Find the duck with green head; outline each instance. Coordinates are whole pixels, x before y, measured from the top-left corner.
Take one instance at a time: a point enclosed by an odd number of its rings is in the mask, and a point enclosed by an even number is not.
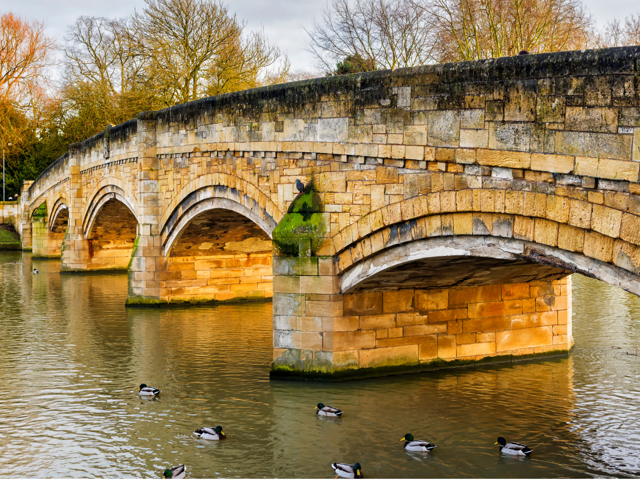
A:
[[[507,443],[505,438],[499,437],[494,445],[500,445],[500,449],[501,453],[510,455],[521,456],[530,456],[534,449],[531,449],[525,445],[515,442],[511,442]]]
[[[336,408],[330,406],[326,406],[322,403],[319,403],[316,407],[317,415],[319,416],[338,417],[342,416],[343,412]]]
[[[358,463],[353,464],[353,465],[341,463],[334,463],[331,465],[334,470],[336,474],[336,478],[360,479],[364,478],[360,464]]]
[[[138,394],[141,396],[150,397],[154,397],[159,395],[161,391],[158,389],[154,387],[148,386],[144,383],[139,386],[138,390]]]
[[[206,440],[222,440],[226,439],[226,435],[222,430],[222,426],[217,426],[213,428],[207,427],[203,427],[199,429],[195,430],[194,434]]]
[[[186,472],[186,466],[182,464],[166,469],[163,473],[163,479],[181,479],[185,478]]]
[[[404,442],[404,447],[405,451],[418,452],[429,452],[437,446],[427,441],[419,440],[415,440],[412,434],[408,433],[400,440]]]

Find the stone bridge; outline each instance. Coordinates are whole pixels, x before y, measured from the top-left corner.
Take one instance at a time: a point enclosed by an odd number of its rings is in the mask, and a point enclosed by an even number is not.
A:
[[[36,257],[62,257],[62,271],[127,270],[129,275],[129,306],[273,299],[274,353],[272,376],[288,378],[344,378],[568,353],[572,346],[570,273],[584,274],[640,295],[640,47],[601,50],[524,56],[342,76],[273,86],[205,99],[141,115],[72,147],[33,183],[25,183],[17,219],[24,247]],[[299,196],[296,178],[306,185]]]

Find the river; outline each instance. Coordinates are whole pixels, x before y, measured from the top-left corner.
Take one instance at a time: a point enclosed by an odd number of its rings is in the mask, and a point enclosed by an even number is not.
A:
[[[0,252],[0,453],[5,476],[38,478],[159,477],[166,466],[185,462],[189,477],[296,478],[332,478],[331,462],[360,462],[366,477],[446,478],[497,477],[640,477],[640,391],[640,358],[634,350],[640,339],[640,299],[621,290],[580,276],[573,276],[573,328],[576,347],[569,358],[451,371],[441,371],[330,384],[270,381],[268,375],[272,354],[271,303],[209,307],[148,309],[126,308],[127,275],[59,275],[60,261],[32,260],[28,253]],[[530,459],[502,457],[493,444],[498,436],[525,443],[536,450]],[[404,453],[400,439],[409,432],[438,446],[428,455]],[[229,439],[216,443],[199,441],[192,432],[202,426],[222,425]],[[313,407],[320,401],[343,409],[342,419],[317,418]],[[147,402],[134,392],[140,382],[162,388],[161,398]]]

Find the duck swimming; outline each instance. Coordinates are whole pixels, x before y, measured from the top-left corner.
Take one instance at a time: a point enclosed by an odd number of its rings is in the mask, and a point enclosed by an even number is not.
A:
[[[496,444],[500,444],[500,451],[505,454],[519,456],[528,456],[534,451],[531,449],[525,445],[515,442],[511,442],[507,443],[503,437],[498,437]]]
[[[163,473],[163,479],[181,479],[185,478],[186,472],[186,466],[182,464],[166,469]]]
[[[319,403],[316,407],[317,412],[316,414],[320,416],[339,417],[344,413],[340,410],[330,406],[326,406],[322,403]]]
[[[152,396],[150,397],[156,396],[161,392],[159,389],[152,387],[148,386],[144,383],[139,386],[138,390],[138,394],[141,396]]]
[[[429,452],[437,446],[429,442],[420,440],[415,440],[412,434],[408,433],[400,440],[405,442],[404,444],[404,448],[406,451]]]
[[[355,463],[354,465],[338,463],[334,463],[330,466],[335,470],[337,477],[345,478],[354,479],[359,479],[364,478],[361,470],[361,466],[359,463]]]
[[[199,429],[195,430],[194,434],[198,435],[197,436],[207,440],[222,440],[226,439],[226,435],[222,430],[222,426],[216,426],[215,428],[203,427]]]

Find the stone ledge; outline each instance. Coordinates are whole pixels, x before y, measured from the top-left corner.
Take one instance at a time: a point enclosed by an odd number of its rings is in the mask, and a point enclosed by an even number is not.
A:
[[[443,370],[462,369],[474,368],[489,365],[513,365],[532,360],[563,358],[569,357],[573,349],[568,350],[557,350],[540,353],[516,355],[509,354],[486,357],[479,360],[467,359],[458,359],[450,361],[438,359],[425,363],[413,365],[394,366],[371,368],[349,369],[329,373],[314,371],[291,370],[283,366],[274,366],[270,372],[270,379],[277,380],[302,381],[319,381],[338,382],[350,380],[406,374]]]

